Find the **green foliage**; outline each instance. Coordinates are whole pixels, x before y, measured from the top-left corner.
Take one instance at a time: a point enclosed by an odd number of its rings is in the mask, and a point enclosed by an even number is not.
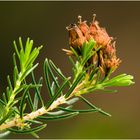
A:
[[[6,91],[7,100],[5,96],[4,98],[5,98],[4,100],[6,104],[5,109],[6,107],[6,114],[8,113],[10,108],[15,105],[18,101],[15,99],[17,95],[18,94],[24,90],[29,86],[23,82],[30,73],[36,68],[38,64],[34,64],[35,59],[36,59],[39,54],[39,52],[42,47],[43,46],[41,46],[37,48],[33,48],[33,40],[31,40],[28,38],[26,42],[25,48],[24,50],[23,44],[21,38],[19,38],[19,45],[20,49],[19,50],[15,41],[14,42],[14,46],[19,62],[20,66],[18,68],[17,64],[15,54],[13,54],[14,72],[13,70],[13,85],[12,83],[9,76],[7,78],[8,82],[7,93]]]
[[[29,92],[29,91],[31,88],[36,90],[37,89],[42,85],[40,84],[35,84],[33,79],[33,83],[28,84],[25,82],[26,77],[33,72],[33,70],[37,67],[38,63],[36,64],[34,64],[35,59],[36,59],[39,54],[39,52],[42,47],[43,46],[41,46],[37,48],[33,48],[33,40],[27,39],[25,47],[24,46],[20,37],[19,40],[19,48],[16,42],[14,40],[14,47],[16,52],[16,56],[14,52],[13,57],[14,68],[13,73],[13,82],[10,78],[10,76],[7,76],[8,86],[5,93],[2,94],[3,99],[0,99],[0,105],[1,109],[0,118],[0,125],[9,121],[13,119],[14,117],[19,116],[20,116],[22,119],[25,114],[24,112],[27,107],[26,105],[27,103],[26,102],[27,98],[30,105],[30,107],[31,105],[33,110],[34,106],[31,100],[31,98]],[[19,62],[17,62],[17,59],[18,59]],[[19,102],[19,107],[17,107],[18,105]],[[19,63],[19,67],[18,65]]]
[[[105,87],[112,86],[128,86],[132,84],[133,84],[135,83],[131,80],[133,80],[133,76],[132,75],[122,74],[120,75],[119,75],[109,80],[107,80],[101,85]]]
[[[41,125],[37,127],[33,128],[26,128],[22,130],[18,130],[11,128],[7,129],[10,131],[15,133],[24,134],[31,134],[31,133],[40,131],[46,127],[46,124],[42,125]]]
[[[65,119],[72,117],[73,117],[79,114],[79,112],[75,112],[71,113],[68,113],[63,115],[49,116],[41,116],[37,118],[47,121],[52,121],[56,120]]]
[[[83,44],[83,45],[80,49],[79,47],[80,53],[79,55],[74,48],[70,48],[76,58],[70,57],[69,58],[72,64],[72,69],[73,73],[72,77],[66,77],[56,65],[50,60],[46,58],[43,65],[45,84],[48,90],[49,97],[49,101],[43,98],[41,94],[41,90],[43,79],[41,76],[38,81],[35,77],[34,70],[38,64],[34,64],[42,46],[33,49],[33,41],[28,38],[25,45],[22,42],[21,38],[19,38],[19,47],[14,40],[14,45],[16,56],[14,52],[13,57],[14,66],[13,71],[13,80],[11,80],[10,76],[7,77],[8,85],[5,94],[4,92],[0,101],[0,129],[3,133],[0,136],[4,136],[6,134],[10,132],[17,133],[25,133],[30,134],[39,139],[39,136],[35,133],[45,128],[48,121],[52,121],[62,119],[66,119],[77,115],[83,113],[99,112],[100,113],[107,116],[111,116],[110,114],[97,107],[87,100],[83,94],[92,93],[96,90],[102,90],[106,92],[116,92],[116,90],[109,90],[105,88],[116,86],[128,86],[134,83],[133,81],[133,77],[130,75],[123,74],[110,78],[111,70],[109,75],[102,79],[99,66],[95,67],[94,64],[89,63],[90,59],[100,50],[100,47],[96,48],[96,43],[93,39]],[[83,103],[87,105],[87,109],[75,109],[76,104],[79,100]],[[8,125],[12,121],[17,118],[16,123],[21,124],[17,126],[16,124],[3,130],[3,125]],[[32,81],[28,83],[27,76],[31,76]],[[46,112],[37,112],[41,110],[41,109]],[[16,61],[18,57],[18,62]]]

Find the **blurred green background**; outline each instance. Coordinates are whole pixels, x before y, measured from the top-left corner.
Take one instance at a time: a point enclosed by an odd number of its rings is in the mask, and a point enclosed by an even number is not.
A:
[[[5,90],[6,84],[6,74],[12,74],[12,54],[13,52],[12,41],[17,40],[20,35],[25,40],[29,35],[34,41],[35,46],[43,44],[44,46],[38,59],[40,65],[36,71],[38,77],[42,75],[42,64],[45,57],[51,58],[62,70],[67,75],[71,75],[71,66],[65,54],[60,50],[63,48],[68,48],[68,34],[65,28],[67,26],[71,23],[77,22],[77,16],[81,14],[86,21],[91,22],[93,13],[97,13],[97,18],[102,26],[106,28],[110,35],[117,38],[117,54],[123,60],[119,68],[114,74],[115,75],[126,72],[126,73],[134,75],[136,84],[130,87],[116,88],[120,91],[116,94],[106,94],[104,93],[92,94],[88,96],[93,103],[99,107],[112,114],[112,117],[107,117],[97,113],[77,116],[71,119],[52,122],[48,122],[47,128],[43,131],[39,133],[41,138],[117,138],[140,138],[140,90],[140,86],[138,82],[140,79],[139,65],[140,59],[140,2],[0,2],[0,74],[0,93]],[[6,138],[32,138],[30,135],[16,135],[12,134]],[[42,95],[46,96],[47,92],[45,88],[43,88]]]

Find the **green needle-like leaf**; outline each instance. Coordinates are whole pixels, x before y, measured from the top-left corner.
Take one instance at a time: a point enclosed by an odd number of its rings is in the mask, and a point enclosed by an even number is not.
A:
[[[57,88],[60,88],[60,86],[57,79],[54,75],[52,71],[49,63],[47,63],[48,67],[48,69],[49,73],[52,78],[52,79],[55,84]]]
[[[39,99],[37,94],[35,94],[34,99],[34,104],[33,102],[34,106],[33,104],[34,108],[34,110],[35,112],[38,108]]]
[[[82,96],[79,96],[84,102],[92,108],[98,110],[99,113],[100,111],[100,113],[111,117],[112,116],[108,113],[104,111],[99,108],[98,108],[94,105],[91,103],[86,99]]]
[[[10,78],[9,74],[7,77],[7,79],[9,86],[10,89],[13,90],[12,84]]]
[[[0,99],[0,103],[3,105],[6,105],[4,101]]]
[[[0,121],[3,117],[4,114],[5,116],[5,107],[0,101]]]
[[[62,91],[63,91],[63,90],[67,85],[70,79],[70,77],[66,79],[58,90],[57,92],[53,97],[50,102],[46,105],[47,107],[47,108],[60,96]]]
[[[58,109],[68,112],[73,112],[86,113],[94,112],[98,112],[98,110],[96,109],[87,109],[79,110],[67,109],[62,107],[58,107]]]
[[[7,101],[9,101],[12,90],[12,88],[11,90],[8,86],[6,89],[6,91]]]
[[[4,92],[2,96],[3,97],[3,101],[4,101],[6,105],[8,101],[7,102],[6,94]]]
[[[72,47],[70,47],[71,50],[78,60],[79,60],[79,56],[75,49]]]
[[[52,96],[53,98],[53,92],[51,88],[51,85],[49,75],[49,66],[48,68],[49,62],[48,64],[48,59],[46,59],[44,63],[44,72],[46,84],[47,87],[51,98]]]
[[[14,110],[11,110],[5,115],[4,116],[0,121],[0,125],[1,125],[12,115],[13,111]]]
[[[47,115],[51,116],[55,116],[64,114],[66,111],[60,110],[59,111],[55,111],[51,112],[53,111],[47,113]],[[68,106],[67,105],[66,109],[72,108],[72,105]],[[59,110],[59,107],[58,108]]]
[[[16,82],[18,78],[18,70],[17,66],[14,67],[13,78],[14,82],[14,86],[16,86]]]
[[[42,106],[44,106],[44,103],[42,97],[41,97],[39,89],[41,87],[35,87],[36,93],[37,94]],[[37,84],[35,78],[34,73],[32,71],[32,76],[33,84],[37,85],[35,84]],[[43,78],[41,77],[38,83],[38,84],[42,84],[43,80]]]
[[[94,69],[93,69],[91,73],[90,72],[89,81],[93,81],[94,79],[95,74],[98,72],[99,68],[98,67]]]
[[[30,40],[28,37],[27,39],[25,49],[25,55],[26,61],[29,57],[33,46],[33,40]]]
[[[27,122],[33,123],[36,124],[42,124],[43,122],[36,120],[28,120]]]
[[[87,43],[85,42],[83,45],[82,50],[82,54],[83,58],[86,58],[87,55],[90,54],[94,47],[95,47],[96,43],[93,39],[91,40]]]
[[[73,98],[66,101],[66,104],[71,105],[77,102],[78,100],[79,102],[79,98],[77,97],[75,98]]]
[[[79,112],[75,112],[67,114],[56,116],[51,117],[43,116],[39,116],[38,118],[43,120],[50,121],[61,119],[65,119],[73,117],[79,114]]]
[[[13,42],[16,53],[19,59],[20,59],[20,55],[17,47],[16,41]]]
[[[29,133],[34,137],[38,139],[39,139],[39,136],[34,132]]]
[[[22,50],[24,50],[22,41],[21,37],[19,37],[19,42],[21,51]]]
[[[5,131],[1,133],[0,134],[0,139],[2,139],[3,137],[3,139],[12,132],[8,131]]]
[[[14,133],[24,134],[28,134],[32,132],[36,132],[40,131],[46,127],[46,124],[42,125],[41,125],[37,127],[33,128],[26,129],[20,130],[21,129],[17,130],[19,129],[8,128],[8,130]]]
[[[27,90],[28,94],[27,92],[28,95],[27,100],[29,104],[31,111],[35,110],[34,109],[34,105],[32,99],[30,95],[30,92],[28,91]]]
[[[54,63],[50,60],[49,61],[50,66],[51,66],[54,70],[63,80],[67,79],[62,73],[60,69],[56,67]]]
[[[109,80],[107,80],[101,84],[105,87],[112,86],[128,86],[132,84],[133,84],[135,83],[131,80],[133,80],[133,76],[124,74],[122,74],[120,75],[115,77]]]
[[[83,71],[83,73],[79,75],[75,81],[69,89],[65,96],[66,98],[70,96],[70,95],[78,84],[79,84],[83,77],[84,77],[85,73]]]
[[[22,120],[23,117],[23,112],[25,108],[24,108],[26,96],[30,87],[30,85],[27,87],[26,88],[22,96],[20,104],[20,116]]]
[[[39,63],[36,64],[30,68],[27,69],[26,72],[22,73],[24,74],[22,75],[20,80],[23,81],[33,70],[37,67]]]

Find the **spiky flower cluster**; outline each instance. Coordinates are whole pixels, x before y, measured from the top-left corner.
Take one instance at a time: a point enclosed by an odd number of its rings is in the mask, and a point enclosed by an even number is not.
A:
[[[86,21],[82,21],[82,20],[81,16],[78,16],[79,22],[78,20],[78,24],[70,24],[66,29],[68,30],[69,34],[69,43],[72,48],[74,48],[80,55],[80,49],[83,45],[85,42],[89,42],[92,38],[95,42],[96,40],[96,47],[93,48],[96,50],[98,50],[95,55],[92,56],[89,61],[89,64],[94,64],[94,66],[99,67],[101,72],[104,76],[108,74],[110,71],[113,72],[114,72],[119,65],[121,61],[116,55],[115,41],[114,41],[113,37],[110,37],[105,29],[99,26],[99,23],[95,18],[96,15],[93,15],[93,19],[89,26]],[[72,55],[72,52],[68,51],[67,52],[68,55]]]

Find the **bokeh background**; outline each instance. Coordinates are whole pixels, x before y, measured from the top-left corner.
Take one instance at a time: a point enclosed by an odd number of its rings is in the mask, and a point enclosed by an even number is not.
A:
[[[47,128],[43,131],[39,133],[41,138],[140,138],[140,82],[140,72],[139,68],[140,62],[140,2],[47,2],[0,2],[0,92],[4,91],[7,84],[6,79],[6,74],[12,74],[12,55],[14,50],[12,46],[12,41],[15,40],[20,36],[25,40],[29,35],[34,41],[35,46],[42,44],[44,45],[38,60],[41,63],[36,71],[37,76],[41,76],[43,72],[42,69],[43,60],[47,57],[53,60],[62,70],[67,75],[71,75],[71,66],[65,54],[60,50],[63,48],[68,48],[68,34],[65,28],[67,26],[71,23],[77,22],[77,16],[82,15],[84,20],[91,21],[93,12],[97,14],[97,18],[102,26],[106,28],[110,35],[117,38],[117,54],[123,60],[119,68],[114,74],[125,73],[131,74],[134,76],[136,84],[130,87],[116,88],[119,90],[117,94],[111,94],[101,93],[89,95],[88,97],[92,102],[106,111],[112,114],[112,117],[107,117],[98,113],[92,114],[88,114],[77,116],[71,119],[52,122],[48,122]],[[33,138],[32,136],[26,135],[16,135],[12,134],[6,138]],[[45,98],[47,92],[44,88],[42,92]]]

